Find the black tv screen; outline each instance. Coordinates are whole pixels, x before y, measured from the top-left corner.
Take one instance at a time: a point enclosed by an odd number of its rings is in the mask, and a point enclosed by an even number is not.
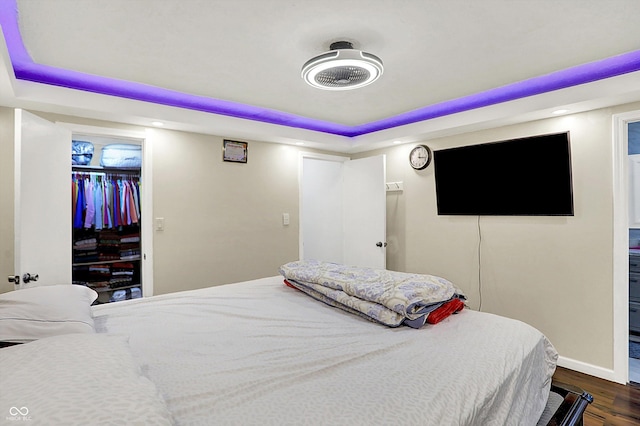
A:
[[[434,151],[434,172],[438,215],[501,215],[570,216],[574,215],[573,202],[570,146],[569,133],[565,132],[440,150]]]

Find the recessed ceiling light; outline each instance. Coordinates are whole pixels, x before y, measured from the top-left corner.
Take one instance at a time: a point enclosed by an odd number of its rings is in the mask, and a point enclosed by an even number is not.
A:
[[[395,140],[394,142],[393,140],[393,144],[397,144],[395,145],[400,144],[403,142],[399,140]]]
[[[307,61],[302,68],[302,77],[311,86],[325,90],[350,90],[366,86],[377,80],[383,74],[383,64],[380,58],[369,53],[353,49],[352,43],[345,41],[340,41],[330,44],[330,51],[321,54]]]
[[[164,126],[164,123],[160,121],[155,121],[151,122],[152,125],[157,127],[161,127]]]
[[[566,113],[569,111],[566,109],[559,109],[554,111],[553,110],[552,114],[557,115]]]
[[[304,145],[304,142],[296,142],[295,145],[302,146],[300,145]]]

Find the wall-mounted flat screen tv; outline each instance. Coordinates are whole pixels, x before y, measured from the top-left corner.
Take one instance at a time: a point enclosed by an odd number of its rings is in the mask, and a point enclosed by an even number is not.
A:
[[[574,216],[573,201],[571,155],[569,132],[565,132],[440,150],[434,151],[434,173],[438,215],[515,215],[548,216]]]

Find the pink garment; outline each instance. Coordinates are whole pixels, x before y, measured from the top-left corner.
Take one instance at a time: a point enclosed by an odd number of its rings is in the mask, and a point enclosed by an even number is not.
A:
[[[131,208],[129,200],[129,191],[130,193],[129,187],[127,181],[123,181],[122,184],[123,212],[124,220],[127,225],[131,225],[132,221],[131,222],[130,210]]]
[[[103,198],[103,212],[102,210],[103,218],[104,227],[111,228],[111,222],[109,212],[109,207],[108,186],[106,180],[103,180],[103,190],[102,194]]]
[[[134,186],[132,182],[128,182],[129,192],[128,191],[129,199],[129,203],[131,222],[135,224],[139,223],[138,222],[138,218],[135,199],[134,194],[134,190],[135,192]]]
[[[85,187],[86,215],[85,214],[84,227],[90,229],[94,222],[95,216],[95,205],[93,191],[93,185],[91,181],[87,178],[85,181]]]

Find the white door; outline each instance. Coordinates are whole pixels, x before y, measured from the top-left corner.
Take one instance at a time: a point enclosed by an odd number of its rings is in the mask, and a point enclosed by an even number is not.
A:
[[[380,156],[348,161],[343,158],[327,156],[323,159],[314,156],[310,158],[303,157],[301,175],[300,215],[301,219],[300,259],[311,259],[384,269],[386,265],[386,201],[385,178],[385,156]]]
[[[343,215],[342,210],[343,194],[342,190],[343,182],[343,162],[312,158],[303,158],[303,171],[301,184],[304,189],[301,193],[301,231],[304,237],[303,242],[303,248],[304,258],[339,263],[343,263]]]
[[[344,162],[343,209],[344,243],[343,247],[345,264],[382,269],[386,268],[386,185],[385,155],[383,155]]]
[[[15,208],[14,212],[15,228],[15,264],[14,275],[20,278],[20,283],[16,288],[27,288],[40,285],[71,284],[72,259],[71,254],[71,190],[70,186],[71,150],[71,132],[24,110],[16,109],[15,114]],[[39,280],[25,283],[24,274],[37,275]]]

